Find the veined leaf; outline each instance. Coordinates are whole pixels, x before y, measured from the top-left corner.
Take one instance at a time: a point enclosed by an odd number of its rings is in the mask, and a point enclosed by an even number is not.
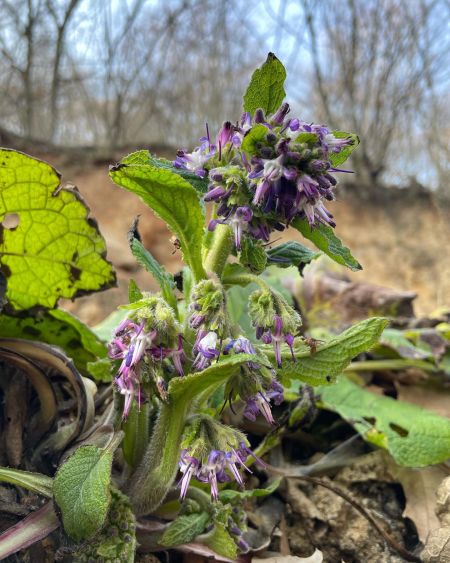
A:
[[[81,294],[107,289],[115,284],[115,276],[112,266],[105,258],[106,246],[95,222],[89,215],[89,211],[76,189],[60,188],[60,175],[47,163],[10,149],[0,149],[0,223],[9,217],[16,217],[18,224],[12,229],[0,224],[0,268],[7,283],[6,297],[13,308],[17,310],[28,309],[38,305],[52,309],[60,297],[73,298]]]
[[[271,131],[264,125],[260,124],[256,124],[246,133],[242,142],[241,148],[251,157],[257,150],[257,145],[265,141],[267,134]]]
[[[359,263],[352,255],[350,251],[335,234],[331,227],[321,224],[311,227],[306,219],[295,219],[291,225],[301,233],[304,237],[312,242],[320,250],[326,254],[337,263],[348,267],[354,271],[361,270],[362,266]]]
[[[329,153],[329,159],[331,163],[334,167],[337,167],[346,161],[354,150],[356,149],[360,141],[358,136],[353,133],[349,133],[341,131],[332,131],[334,136],[339,139],[348,138],[352,138],[352,143],[346,146],[338,153]]]
[[[240,502],[247,499],[252,498],[264,497],[269,495],[276,491],[280,484],[282,479],[281,478],[277,478],[269,484],[266,488],[262,489],[250,489],[241,491],[239,490],[226,489],[219,492],[219,500],[224,503],[230,503],[228,502],[238,501]]]
[[[355,429],[367,440],[387,448],[398,464],[411,467],[421,467],[446,461],[450,456],[450,419],[439,416],[418,406],[387,397],[376,395],[351,382],[347,377],[341,376],[335,386],[320,388],[321,400],[324,408],[334,411],[354,425]]]
[[[321,252],[315,252],[295,241],[288,241],[268,250],[267,254],[269,262],[281,268],[286,268],[293,265],[297,267],[307,264],[321,255]]]
[[[70,358],[72,358],[77,368],[85,374],[89,373],[88,362],[94,362],[99,358],[104,358],[108,352],[104,343],[80,320],[68,312],[61,309],[54,309],[40,312],[35,317],[17,317],[4,314],[0,316],[0,337],[19,338],[43,342],[62,348]]]
[[[248,112],[253,115],[256,110],[260,108],[267,114],[272,114],[278,109],[286,95],[284,88],[284,82],[286,78],[286,72],[284,66],[273,53],[269,53],[265,62],[261,67],[255,70],[251,78],[250,83],[244,95],[244,111]]]
[[[184,259],[194,273],[194,277],[198,280],[205,277],[201,252],[204,229],[204,211],[196,191],[189,182],[178,175],[168,170],[150,165],[120,163],[111,169],[110,175],[114,182],[137,195],[159,216],[164,220],[179,239]]]
[[[249,361],[255,361],[255,356],[248,354],[236,354],[231,356],[222,357],[219,362],[215,362],[209,367],[199,372],[190,374],[184,377],[180,377],[172,379],[169,385],[169,397],[176,401],[180,399],[187,401],[198,395],[204,390],[215,384],[219,385],[227,379],[231,375],[237,371],[242,364]]]
[[[167,528],[158,543],[165,547],[171,547],[190,542],[203,532],[210,519],[210,515],[205,512],[178,516]]]
[[[140,150],[127,156],[121,160],[122,163],[127,164],[136,164],[149,165],[168,170],[182,177],[190,183],[199,193],[204,194],[208,191],[208,184],[209,182],[207,178],[203,178],[189,171],[175,167],[171,161],[164,158],[159,158],[152,154],[147,150]]]
[[[373,317],[356,324],[326,343],[317,347],[317,351],[313,355],[309,350],[301,352],[295,354],[296,361],[291,361],[287,358],[283,360],[283,365],[278,371],[279,376],[283,382],[293,379],[297,379],[310,385],[325,385],[333,383],[339,375],[357,354],[369,349],[376,344],[383,330],[389,321],[385,318]]]
[[[256,241],[254,238],[247,236],[243,236],[242,239],[241,250],[239,258],[240,263],[254,273],[259,274],[263,272],[267,263],[267,255],[260,241]]]
[[[24,471],[22,470],[0,467],[0,482],[16,485],[26,489],[37,493],[52,499],[53,479],[43,474]]]
[[[61,466],[58,470],[54,480],[54,498],[61,512],[64,529],[73,540],[80,542],[91,537],[102,528],[108,512],[111,500],[110,486],[113,449],[109,447],[102,449],[92,445],[86,445],[78,448]]]
[[[236,544],[231,536],[228,532],[223,524],[219,522],[215,522],[214,528],[202,542],[209,547],[215,552],[220,555],[228,558],[234,561],[236,560],[237,552]]]

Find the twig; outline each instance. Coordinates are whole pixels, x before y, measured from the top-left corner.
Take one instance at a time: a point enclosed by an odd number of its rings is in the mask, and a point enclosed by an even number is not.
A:
[[[408,561],[420,563],[421,559],[405,548],[396,541],[377,521],[363,506],[353,499],[344,491],[320,479],[313,477],[299,475],[294,477],[325,488],[326,488],[342,498],[351,505],[365,518],[369,521],[391,548],[401,555],[406,561]],[[283,474],[283,470],[267,465],[268,470],[279,474]]]

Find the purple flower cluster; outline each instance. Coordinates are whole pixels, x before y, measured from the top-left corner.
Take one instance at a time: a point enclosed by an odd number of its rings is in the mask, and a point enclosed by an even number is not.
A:
[[[271,401],[277,406],[281,404],[284,400],[284,395],[283,388],[274,377],[275,373],[272,369],[268,370],[264,366],[252,361],[250,361],[246,364],[253,377],[248,378],[251,381],[244,381],[240,386],[239,393],[242,399],[245,403],[244,416],[250,420],[255,421],[258,414],[261,413],[270,425],[275,423],[271,410]],[[254,347],[247,338],[242,336],[227,343],[223,350],[224,354],[228,354],[232,350],[236,353],[243,353],[256,355],[256,351]],[[265,372],[270,373],[269,377],[264,377],[261,371],[263,368]],[[262,377],[255,377],[258,373]]]
[[[109,345],[109,358],[116,360],[122,360],[117,374],[115,378],[115,383],[119,391],[125,398],[124,402],[123,417],[127,418],[134,399],[139,409],[145,397],[142,388],[142,374],[144,358],[151,365],[160,366],[165,359],[171,360],[178,374],[183,375],[183,363],[185,356],[183,349],[183,342],[181,334],[177,335],[176,346],[171,347],[164,337],[154,328],[149,328],[148,320],[127,318],[115,329],[113,338]],[[159,369],[154,371],[155,384],[161,397],[165,398],[166,385],[165,381],[159,373]]]
[[[242,236],[244,232],[257,239],[268,241],[272,230],[282,230],[291,223],[293,219],[306,217],[311,226],[322,223],[335,227],[332,216],[323,203],[334,198],[333,190],[337,182],[331,172],[349,172],[333,167],[329,158],[354,142],[351,138],[337,138],[326,126],[304,122],[297,118],[288,118],[290,107],[285,102],[274,115],[266,117],[262,110],[257,110],[253,117],[248,113],[244,113],[239,122],[233,125],[229,122],[225,122],[216,138],[216,145],[211,145],[208,135],[192,153],[179,152],[174,164],[178,167],[188,169],[210,180],[209,190],[203,199],[217,203],[216,215],[209,224],[209,229],[214,230],[218,224],[228,224],[233,228],[236,247],[240,249]]]
[[[211,450],[204,460],[193,455],[186,449],[181,452],[180,460],[179,464],[180,470],[183,475],[179,483],[181,500],[185,498],[192,476],[202,483],[209,483],[211,490],[211,496],[213,500],[218,500],[219,491],[218,484],[221,483],[230,482],[233,478],[241,487],[244,484],[239,469],[243,468],[248,471],[252,472],[245,466],[245,462],[249,456],[253,456],[263,467],[263,462],[257,458],[244,442],[240,442],[236,448],[230,447],[229,451],[215,450]],[[227,472],[231,473],[231,477]]]
[[[266,391],[259,391],[256,395],[246,398],[246,404],[244,412],[244,416],[250,420],[255,421],[258,414],[261,413],[269,424],[275,424],[275,422],[272,415],[270,401],[272,401],[277,406],[281,404],[284,400],[284,392],[283,388],[277,380],[273,379],[268,390]]]
[[[275,357],[278,367],[281,367],[281,344],[285,343],[289,346],[293,359],[294,357],[293,348],[294,340],[294,336],[290,331],[290,329],[283,327],[283,323],[282,318],[276,314],[273,317],[273,325],[269,327],[258,325],[256,327],[256,338],[266,344],[273,344],[275,355]]]
[[[204,369],[210,365],[213,359],[218,357],[220,353],[220,349],[218,349],[218,337],[216,332],[212,331],[208,332],[199,329],[193,349],[193,352],[195,357],[193,365],[193,369],[200,371]]]

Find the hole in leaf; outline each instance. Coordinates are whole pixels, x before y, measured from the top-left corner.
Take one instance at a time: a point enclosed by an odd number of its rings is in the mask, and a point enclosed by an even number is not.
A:
[[[1,223],[4,228],[10,230],[14,230],[18,227],[20,220],[19,215],[16,213],[7,213],[4,217],[2,222]]]
[[[373,417],[363,417],[364,420],[370,424],[370,425],[375,426],[376,422],[376,419]]]
[[[409,431],[400,426],[397,425],[393,423],[390,423],[389,425],[392,430],[402,437],[407,437],[409,433]]]

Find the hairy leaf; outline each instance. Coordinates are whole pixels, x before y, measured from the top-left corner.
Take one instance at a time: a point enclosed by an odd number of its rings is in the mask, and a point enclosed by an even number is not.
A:
[[[284,88],[284,82],[286,78],[286,72],[284,66],[273,53],[269,53],[265,62],[261,67],[255,70],[251,78],[250,83],[244,95],[244,111],[248,112],[253,115],[255,111],[259,108],[263,109],[266,114],[272,114],[278,109],[286,95]]]
[[[265,251],[260,242],[248,236],[243,236],[239,260],[242,265],[250,269],[253,273],[258,274],[263,272],[267,263],[267,256]]]
[[[309,263],[320,256],[321,252],[315,252],[295,241],[288,241],[268,250],[267,254],[269,262],[274,264],[282,268],[286,268],[290,266],[294,266],[299,267]]]
[[[129,242],[131,250],[138,263],[145,268],[148,272],[152,274],[161,288],[162,294],[166,301],[173,307],[176,312],[177,308],[177,302],[174,294],[175,284],[173,276],[165,270],[165,269],[142,244],[138,230],[137,219],[133,225],[129,233]]]
[[[53,479],[43,474],[24,471],[22,470],[0,467],[0,482],[16,485],[44,496],[50,498],[52,497]]]
[[[296,219],[292,222],[292,226],[296,229],[306,238],[312,242],[320,250],[326,254],[337,263],[348,267],[354,271],[361,270],[362,267],[359,263],[352,255],[350,251],[335,234],[331,227],[321,224],[311,227],[306,219]]]
[[[336,385],[320,389],[321,400],[324,408],[334,411],[354,425],[355,429],[367,440],[386,447],[399,465],[414,467],[421,467],[446,461],[450,456],[450,419],[439,416],[415,405],[400,401],[387,397],[376,395],[364,389],[353,383],[345,377],[341,377]]]
[[[229,489],[222,490],[219,494],[219,498],[221,502],[226,503],[237,501],[241,502],[242,501],[251,498],[264,497],[269,495],[276,491],[279,486],[281,482],[281,478],[277,478],[269,484],[266,488],[262,489],[250,489],[242,491]]]
[[[208,191],[208,178],[203,178],[189,171],[175,167],[171,161],[164,158],[159,158],[152,154],[147,150],[140,150],[127,156],[121,160],[122,163],[131,164],[147,164],[159,168],[165,169],[177,174],[187,180],[199,193],[204,194]]]
[[[340,139],[345,138],[352,138],[352,144],[348,145],[342,149],[339,153],[329,153],[329,159],[331,163],[334,167],[337,167],[346,161],[354,150],[356,149],[360,142],[359,138],[356,134],[339,131],[334,131],[332,132],[335,137]]]
[[[232,560],[236,560],[237,552],[237,548],[235,542],[222,523],[216,522],[213,530],[202,542],[218,554],[224,557],[226,557]]]
[[[133,164],[125,164],[121,163],[111,169],[110,174],[114,182],[137,195],[159,216],[164,220],[179,239],[185,262],[190,266],[197,281],[205,276],[201,252],[204,229],[204,211],[196,191],[188,182],[180,176],[168,170],[149,165]]]
[[[308,349],[295,354],[295,361],[284,359],[282,367],[277,371],[283,383],[294,378],[310,385],[325,385],[335,382],[336,376],[341,373],[354,357],[375,345],[388,322],[386,318],[373,317],[357,323],[339,335],[322,345],[317,347],[317,351],[313,354]]]
[[[169,397],[173,400],[179,400],[181,397],[185,402],[193,398],[203,391],[216,384],[218,385],[226,381],[229,376],[238,371],[241,365],[249,361],[255,361],[255,356],[248,354],[237,354],[229,356],[223,357],[217,362],[214,362],[211,366],[199,372],[190,374],[186,376],[172,379],[169,385]]]
[[[270,131],[267,127],[261,124],[255,124],[251,129],[247,131],[242,142],[241,148],[251,157],[257,150],[259,143],[263,143],[265,140],[267,135]]]
[[[210,519],[210,515],[205,512],[197,513],[178,516],[168,527],[165,531],[161,539],[158,543],[163,546],[170,547],[190,542],[203,532]]]
[[[17,317],[4,314],[0,316],[0,337],[6,337],[19,338],[43,342],[52,345],[58,346],[64,350],[68,356],[72,358],[77,368],[85,374],[89,372],[88,364],[106,356],[107,350],[105,344],[83,323],[77,318],[68,312],[61,309],[54,309],[40,312],[35,317]]]
[[[54,481],[54,498],[61,512],[62,520],[65,531],[73,540],[79,542],[93,536],[102,527],[109,509],[111,499],[110,488],[113,451],[109,448],[102,449],[92,445],[80,446],[59,468]]]
[[[86,365],[90,376],[96,381],[107,383],[111,382],[113,378],[113,372],[115,361],[108,358],[102,358],[94,362],[90,362]]]
[[[11,306],[17,310],[27,309],[39,305],[52,309],[60,297],[72,298],[85,293],[107,289],[115,284],[115,275],[111,264],[104,258],[106,251],[105,241],[99,233],[97,225],[89,215],[89,211],[76,189],[60,188],[60,177],[56,170],[46,163],[12,150],[0,149],[0,222],[12,216],[17,217],[18,225],[11,229],[0,224],[0,268],[7,282],[6,296]]]

